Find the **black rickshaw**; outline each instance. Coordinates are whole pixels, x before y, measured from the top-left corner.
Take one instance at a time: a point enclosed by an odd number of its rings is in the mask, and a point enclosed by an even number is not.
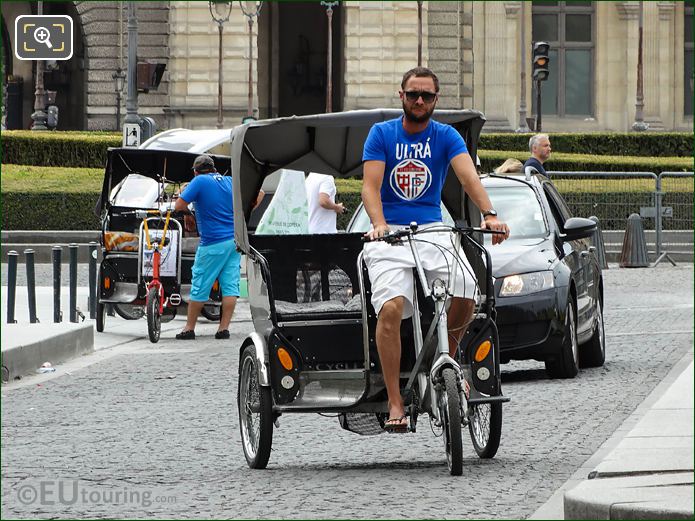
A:
[[[98,296],[96,326],[99,332],[104,331],[107,306],[111,305],[117,314],[129,320],[147,317],[150,341],[158,341],[161,322],[173,319],[179,308],[185,308],[190,296],[191,282],[191,270],[199,240],[193,218],[186,225],[183,215],[173,213],[174,202],[183,185],[194,178],[192,166],[197,154],[177,151],[125,148],[110,148],[108,152],[102,191],[95,210],[101,220],[101,247],[102,257],[98,272]],[[210,300],[203,309],[203,315],[212,320],[219,320],[220,304],[219,288],[215,286],[211,292]],[[230,157],[214,155],[213,159],[219,172],[230,176]],[[155,307],[149,294],[152,289],[155,277],[161,303]],[[155,246],[162,261],[158,265],[159,273],[155,273],[153,262]]]
[[[242,444],[249,467],[265,469],[270,455],[275,420],[284,413],[337,413],[343,428],[364,435],[381,433],[387,416],[386,396],[374,336],[376,317],[370,301],[370,282],[362,259],[363,235],[359,233],[262,235],[248,230],[255,200],[265,178],[279,169],[362,178],[362,147],[372,124],[400,116],[400,110],[381,109],[255,121],[234,128],[231,146],[236,242],[247,258],[248,293],[254,329],[240,346],[238,401]],[[418,294],[413,318],[402,321],[401,385],[411,432],[416,429],[418,415],[427,412],[434,426],[442,430],[450,473],[462,474],[461,426],[468,426],[475,450],[482,459],[495,456],[500,440],[503,402],[509,400],[502,395],[490,258],[482,245],[480,230],[469,226],[480,223],[480,212],[465,195],[451,169],[443,190],[443,202],[455,220],[462,247],[478,278],[480,292],[474,320],[460,346],[456,361],[443,354],[440,339],[443,324],[446,341],[445,308],[446,288],[416,285]],[[484,119],[479,111],[435,111],[434,119],[451,125],[462,135],[474,160]],[[412,241],[423,231],[414,225],[391,241]]]

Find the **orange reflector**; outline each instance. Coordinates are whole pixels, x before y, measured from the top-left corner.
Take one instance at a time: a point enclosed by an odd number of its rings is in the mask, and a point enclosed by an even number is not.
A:
[[[487,356],[492,346],[491,342],[488,340],[486,340],[480,344],[477,349],[474,358],[476,362],[480,362],[484,360]]]
[[[109,289],[111,285],[111,281],[110,277],[105,277],[104,281],[104,285],[105,289]]]
[[[289,371],[293,368],[293,363],[292,359],[290,355],[286,349],[280,346],[277,351],[277,355],[279,360],[281,364],[285,369]]]
[[[213,285],[213,289],[214,291],[218,291],[219,287],[219,283],[216,279]]]

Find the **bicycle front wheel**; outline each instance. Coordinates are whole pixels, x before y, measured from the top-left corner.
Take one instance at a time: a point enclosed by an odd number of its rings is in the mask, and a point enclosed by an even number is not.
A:
[[[447,458],[448,467],[451,475],[461,475],[463,466],[462,447],[461,418],[461,407],[456,374],[452,368],[448,367],[442,371],[443,385],[439,401],[440,414],[442,420],[443,436]]]
[[[149,338],[152,343],[157,343],[160,337],[161,329],[161,318],[159,304],[159,293],[158,288],[153,287],[148,290],[146,308],[147,316],[148,332]]]

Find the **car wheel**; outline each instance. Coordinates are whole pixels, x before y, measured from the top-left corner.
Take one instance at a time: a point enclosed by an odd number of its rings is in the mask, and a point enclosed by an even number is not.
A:
[[[546,360],[545,365],[547,374],[553,378],[572,378],[576,376],[579,369],[577,332],[576,329],[576,313],[573,301],[570,299],[567,305],[565,316],[565,328],[564,335],[560,351],[555,358]]]
[[[583,367],[598,367],[603,366],[605,359],[605,336],[603,315],[602,308],[602,304],[599,298],[596,307],[596,322],[594,332],[591,338],[586,344],[582,345],[579,353],[580,357],[580,365]]]

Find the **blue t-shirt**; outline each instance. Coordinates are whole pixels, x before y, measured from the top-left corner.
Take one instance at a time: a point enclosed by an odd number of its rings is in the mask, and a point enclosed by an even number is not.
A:
[[[399,225],[406,225],[413,221],[422,224],[441,221],[441,194],[450,161],[459,154],[468,152],[465,142],[461,136],[453,127],[431,120],[424,131],[410,135],[402,128],[402,117],[375,124],[371,129],[364,145],[363,161],[374,160],[382,161],[386,165],[381,190],[381,197],[384,216],[388,224]]]
[[[199,174],[187,185],[181,194],[181,198],[188,203],[195,202],[195,212],[197,225],[200,237],[200,244],[204,246],[213,244],[234,238],[234,222],[232,196],[232,180],[230,176],[224,176],[216,174]]]

